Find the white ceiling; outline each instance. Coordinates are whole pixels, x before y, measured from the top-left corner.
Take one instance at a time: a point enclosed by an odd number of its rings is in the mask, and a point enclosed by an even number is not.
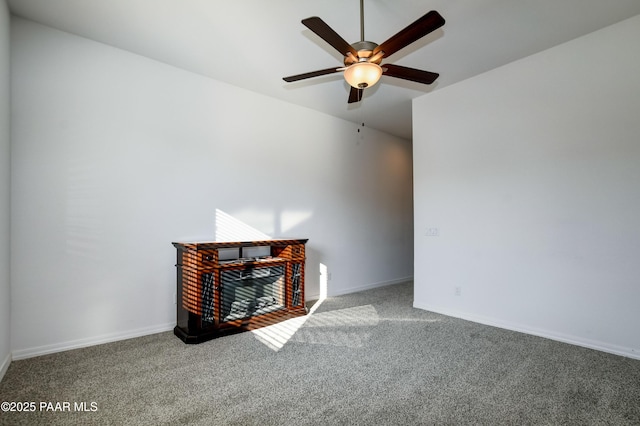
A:
[[[385,76],[376,86],[365,90],[363,102],[347,105],[348,87],[339,73],[294,83],[285,83],[281,77],[342,65],[342,56],[299,22],[309,16],[319,16],[349,43],[360,41],[360,0],[6,0],[13,14],[62,30],[101,42],[228,83],[384,131],[411,140],[411,99],[578,37],[640,13],[640,0],[365,0],[365,39],[380,44],[430,10],[437,10],[446,20],[444,27],[382,61],[440,73],[439,78],[431,87]]]

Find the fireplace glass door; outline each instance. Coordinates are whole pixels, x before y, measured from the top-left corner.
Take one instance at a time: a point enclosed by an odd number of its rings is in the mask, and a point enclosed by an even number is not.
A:
[[[285,269],[284,265],[246,268],[241,270],[229,270],[221,271],[220,304],[220,314],[221,322],[227,322],[247,318],[280,310],[285,308]]]

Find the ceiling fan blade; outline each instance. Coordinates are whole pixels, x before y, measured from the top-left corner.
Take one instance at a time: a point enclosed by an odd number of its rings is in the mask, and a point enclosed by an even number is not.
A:
[[[431,11],[426,14],[375,48],[373,52],[374,55],[383,50],[385,57],[388,57],[394,53],[419,39],[444,25],[445,21],[443,17],[436,11]]]
[[[283,80],[287,82],[292,82],[310,78],[329,74],[337,72],[344,68],[334,67],[326,69],[310,72],[292,76],[284,77]]]
[[[363,94],[363,89],[362,89],[351,87],[350,94],[349,93],[348,104],[360,102],[362,98]]]
[[[382,66],[383,70],[383,75],[385,75],[398,78],[412,81],[424,84],[432,84],[439,76],[440,74],[412,68],[391,64],[385,64]]]
[[[310,17],[303,20],[300,22],[333,47],[344,56],[347,56],[347,53],[350,52],[357,57],[357,51],[339,35],[320,18],[318,17]]]

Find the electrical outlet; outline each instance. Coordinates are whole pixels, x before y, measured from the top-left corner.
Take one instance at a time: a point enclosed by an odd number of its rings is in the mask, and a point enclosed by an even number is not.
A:
[[[432,228],[427,228],[426,232],[426,236],[430,236],[435,237],[439,236],[439,229],[436,227],[430,227]]]
[[[177,294],[175,293],[173,293],[173,301],[174,305],[177,304]]]
[[[456,286],[454,292],[455,290],[455,296],[461,296],[462,290],[460,286]]]

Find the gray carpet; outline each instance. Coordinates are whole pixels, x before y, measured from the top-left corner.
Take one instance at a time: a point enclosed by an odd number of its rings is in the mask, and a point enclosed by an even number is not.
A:
[[[412,283],[408,283],[327,299],[310,315],[258,333],[243,333],[196,345],[186,345],[170,332],[13,362],[0,385],[0,401],[69,402],[73,411],[74,403],[95,403],[93,412],[49,412],[37,410],[32,413],[0,413],[0,424],[56,425],[83,424],[135,425],[182,424],[211,425],[319,425],[512,424],[640,425],[640,361],[464,321],[412,308]]]

